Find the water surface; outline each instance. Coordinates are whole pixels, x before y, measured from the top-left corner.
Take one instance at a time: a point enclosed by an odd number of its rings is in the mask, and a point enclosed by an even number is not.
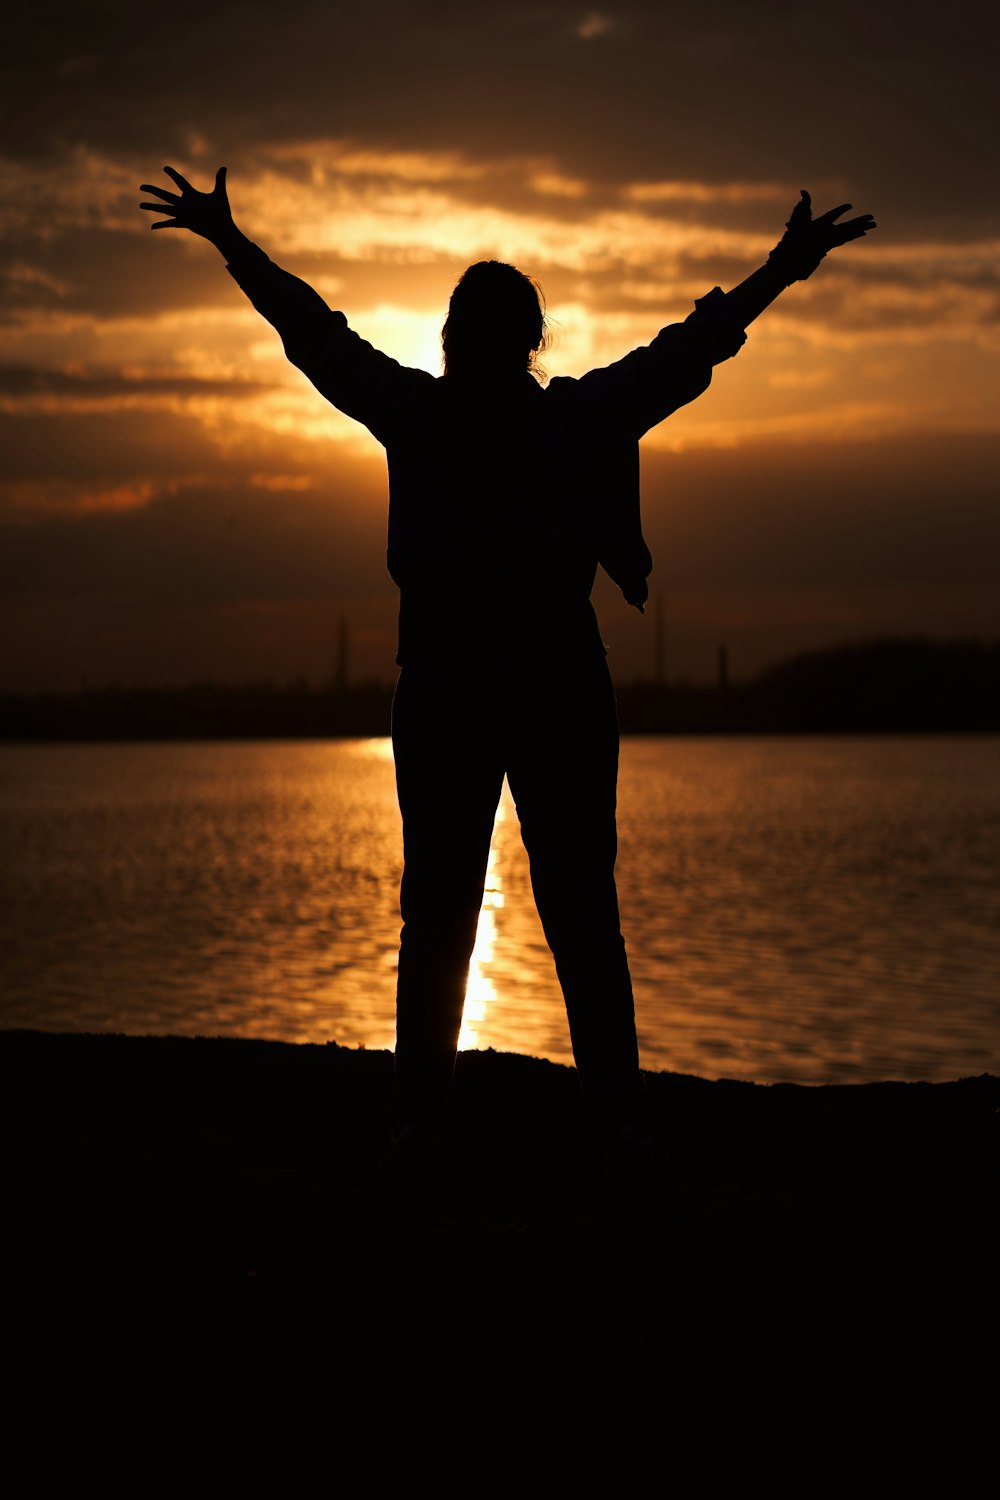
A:
[[[1000,924],[1000,739],[918,736],[913,738],[632,739],[622,744],[619,889],[636,990],[637,1018],[644,1065],[719,1077],[813,1082],[895,1078],[946,1079],[998,1068]],[[401,841],[389,741],[0,746],[1,891],[5,916],[0,1024],[55,1029],[254,1036],[391,1047]],[[470,984],[463,1043],[571,1060],[561,997],[533,903],[513,805],[504,790]]]

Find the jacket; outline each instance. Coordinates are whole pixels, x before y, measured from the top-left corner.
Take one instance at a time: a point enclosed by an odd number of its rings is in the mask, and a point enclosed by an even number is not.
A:
[[[725,296],[718,287],[699,300],[686,322],[665,327],[650,344],[580,378],[556,377],[544,388],[527,372],[505,383],[473,382],[404,367],[365,341],[306,284],[278,267],[254,245],[227,266],[256,309],[279,331],[287,357],[337,409],[362,423],[386,449],[389,473],[388,570],[401,590],[399,663],[453,651],[489,618],[505,641],[531,649],[543,643],[564,649],[575,641],[603,651],[589,600],[598,564],[616,581],[628,603],[643,609],[652,559],[641,532],[638,441],[644,433],[709,387],[713,366],[738,352],[746,334],[726,316]]]

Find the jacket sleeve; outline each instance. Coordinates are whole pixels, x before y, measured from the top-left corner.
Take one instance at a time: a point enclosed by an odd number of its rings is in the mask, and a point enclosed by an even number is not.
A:
[[[425,372],[405,367],[364,341],[350,328],[343,313],[331,310],[319,294],[303,281],[274,264],[255,244],[226,266],[257,311],[278,331],[288,360],[302,371],[325,398],[347,415],[363,423],[381,443],[386,441],[396,413],[414,389],[434,379]]]
[[[702,394],[710,384],[713,366],[734,356],[746,341],[745,331],[727,311],[725,294],[717,287],[695,302],[695,309],[684,322],[663,328],[648,346],[641,347],[610,366],[589,372],[578,382],[585,399],[597,402],[621,433],[637,439],[680,407]]]

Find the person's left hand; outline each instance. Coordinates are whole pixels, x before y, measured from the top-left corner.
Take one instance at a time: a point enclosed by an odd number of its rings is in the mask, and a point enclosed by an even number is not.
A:
[[[782,271],[787,281],[802,280],[809,277],[830,250],[861,237],[877,226],[871,213],[839,223],[835,222],[853,206],[847,202],[813,219],[810,194],[804,189],[787,222],[785,234],[768,257],[768,263]]]

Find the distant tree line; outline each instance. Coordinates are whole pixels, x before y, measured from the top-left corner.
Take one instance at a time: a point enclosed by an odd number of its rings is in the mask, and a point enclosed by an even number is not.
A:
[[[801,655],[770,668],[744,684],[721,681],[712,687],[638,680],[617,685],[620,725],[626,734],[828,732],[945,732],[1000,731],[1000,645],[969,641],[938,643],[923,639],[884,639]],[[69,695],[0,695],[0,738],[8,740],[165,740],[178,739],[375,737],[389,733],[392,686],[376,681],[316,688],[301,680],[283,685],[266,682],[236,686],[208,683],[165,689],[125,689],[112,685]]]
[[[769,668],[747,683],[721,683],[714,688],[634,682],[618,690],[622,730],[629,733],[740,732],[947,732],[1000,730],[1000,642],[961,641],[942,643],[921,639],[881,639],[799,655]]]

